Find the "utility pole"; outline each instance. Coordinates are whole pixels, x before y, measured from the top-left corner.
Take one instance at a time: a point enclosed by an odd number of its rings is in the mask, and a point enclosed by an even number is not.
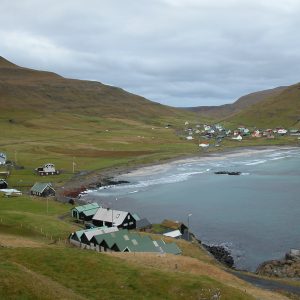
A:
[[[73,173],[75,173],[75,165],[76,165],[75,161],[75,157],[73,157],[72,168]]]
[[[189,217],[193,215],[191,214],[192,213],[188,214],[188,241],[190,241],[190,236],[189,223]]]

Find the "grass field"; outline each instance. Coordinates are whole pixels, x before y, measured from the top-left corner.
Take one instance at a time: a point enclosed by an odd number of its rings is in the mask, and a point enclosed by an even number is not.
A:
[[[213,259],[197,246],[180,240],[179,245],[183,250],[186,259],[195,260],[193,269],[189,267],[190,262],[171,255],[165,256],[154,256],[149,260],[156,264],[147,263],[145,259],[147,255],[142,259],[137,257],[120,257],[73,248],[64,242],[69,233],[80,227],[67,218],[60,218],[69,212],[71,206],[54,201],[49,201],[47,213],[45,200],[27,197],[14,198],[0,198],[0,214],[2,218],[0,225],[0,299],[129,299],[210,299],[214,295],[221,295],[221,299],[254,299],[249,292],[243,292],[251,287],[246,285],[241,288],[234,281],[241,282],[225,272],[217,266]],[[179,270],[174,270],[175,262],[179,266]]]
[[[68,204],[63,204],[53,200],[48,200],[48,211],[45,199],[33,198],[25,196],[16,198],[0,198],[0,299],[7,299],[152,299],[270,299],[274,300],[285,299],[284,296],[260,290],[249,285],[223,270],[214,259],[195,243],[190,243],[183,241],[176,241],[183,252],[182,256],[147,254],[134,254],[124,255],[120,253],[106,254],[71,247],[65,240],[70,232],[82,228],[70,219],[68,215],[72,206]],[[152,235],[153,239],[161,236]]]

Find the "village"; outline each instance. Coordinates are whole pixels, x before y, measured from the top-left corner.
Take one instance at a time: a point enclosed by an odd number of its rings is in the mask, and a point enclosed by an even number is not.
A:
[[[188,227],[179,222],[168,220],[163,221],[160,225],[159,233],[155,232],[157,240],[144,233],[154,233],[152,229],[152,225],[146,218],[142,218],[136,213],[121,211],[101,206],[97,203],[88,203],[83,205],[75,206],[75,199],[70,199],[69,203],[73,206],[70,211],[71,221],[77,224],[81,229],[70,234],[69,241],[71,245],[84,249],[94,250],[98,252],[147,252],[179,254],[182,252],[175,243],[166,242],[163,237],[190,240],[191,235],[188,231]],[[33,197],[43,198],[48,204],[48,199],[54,200],[56,196],[56,192],[51,182],[36,182],[30,189],[29,194]],[[9,188],[6,177],[5,179],[0,179],[0,195],[10,198],[22,195],[22,192],[14,188]],[[52,176],[59,175],[60,171],[56,169],[54,164],[48,163],[42,167],[38,167],[33,171],[40,176]],[[5,153],[1,153],[1,165],[5,166],[7,162]],[[9,177],[8,172],[4,171],[0,174]]]
[[[182,130],[178,132],[179,136],[186,139],[188,141],[194,141],[198,143],[201,149],[207,149],[210,147],[220,147],[224,140],[231,140],[239,142],[250,139],[258,139],[263,138],[271,140],[284,136],[288,136],[295,137],[300,141],[300,130],[295,128],[287,129],[282,127],[278,127],[273,129],[267,128],[269,129],[248,128],[244,126],[241,126],[233,130],[227,129],[223,126],[219,124],[215,124],[211,125],[207,124],[198,124],[191,126],[190,122],[186,121]]]

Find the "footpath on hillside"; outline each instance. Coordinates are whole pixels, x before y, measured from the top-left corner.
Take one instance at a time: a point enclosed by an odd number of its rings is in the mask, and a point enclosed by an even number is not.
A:
[[[289,283],[280,282],[276,280],[257,277],[257,276],[245,273],[239,272],[241,271],[228,270],[228,272],[249,283],[261,288],[273,291],[285,291],[285,292],[294,294],[300,296],[300,286],[296,286],[288,284]]]

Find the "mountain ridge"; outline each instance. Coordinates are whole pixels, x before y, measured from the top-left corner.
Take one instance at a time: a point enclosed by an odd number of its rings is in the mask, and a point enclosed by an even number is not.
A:
[[[200,115],[208,115],[211,117],[219,119],[225,118],[225,119],[257,103],[264,101],[270,97],[278,94],[284,90],[287,86],[282,86],[274,88],[250,93],[240,97],[234,102],[230,104],[226,104],[218,106],[209,106],[189,107],[185,109],[198,113]]]
[[[0,60],[0,104],[3,109],[7,111],[20,109],[27,110],[39,111],[43,108],[52,111],[72,111],[87,114],[92,113],[99,116],[124,116],[137,119],[155,117],[185,115],[181,110],[151,101],[143,97],[126,91],[121,88],[103,84],[100,82],[65,78],[55,73],[44,71],[35,70],[18,66],[1,57]]]

